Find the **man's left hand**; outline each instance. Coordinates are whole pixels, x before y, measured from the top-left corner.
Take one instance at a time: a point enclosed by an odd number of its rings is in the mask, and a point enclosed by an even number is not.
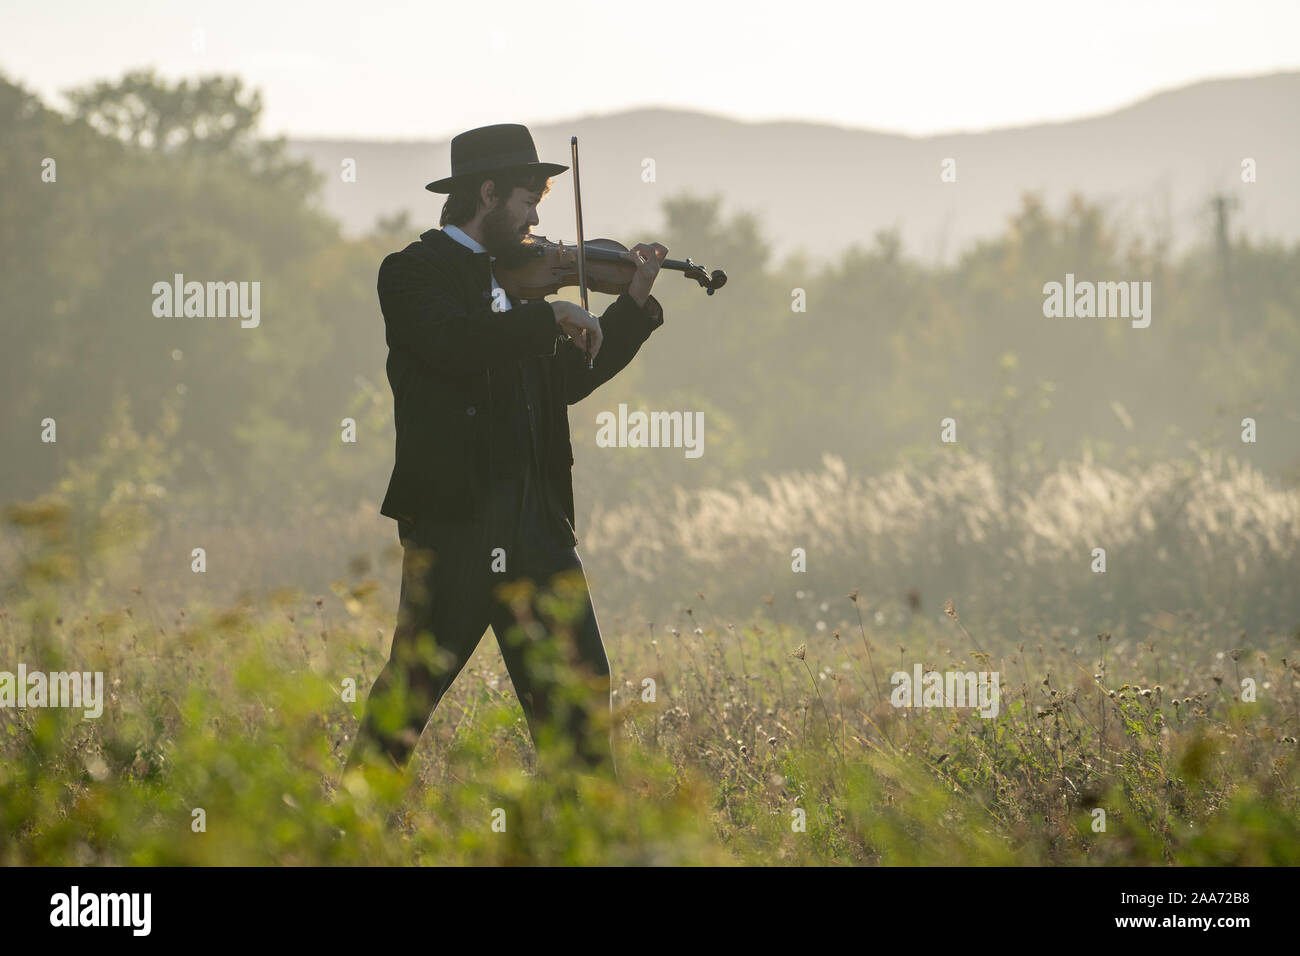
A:
[[[667,247],[659,243],[640,243],[624,254],[624,258],[637,264],[637,271],[628,288],[628,293],[639,306],[644,307],[661,266],[668,253]]]

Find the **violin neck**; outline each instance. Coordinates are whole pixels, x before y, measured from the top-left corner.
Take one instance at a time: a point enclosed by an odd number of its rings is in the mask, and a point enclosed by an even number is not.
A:
[[[594,248],[588,246],[586,250],[586,257],[591,260],[618,261],[622,260],[623,253],[614,250],[604,249],[598,247]],[[661,264],[661,270],[672,270],[684,272],[690,267],[685,260],[665,259]]]

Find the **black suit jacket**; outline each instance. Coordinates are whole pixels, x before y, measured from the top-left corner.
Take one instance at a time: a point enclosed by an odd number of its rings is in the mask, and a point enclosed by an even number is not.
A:
[[[528,302],[512,298],[510,311],[492,311],[488,253],[475,253],[438,229],[430,229],[403,250],[387,255],[380,267],[377,286],[389,350],[386,368],[395,403],[396,459],[381,513],[398,521],[460,520],[480,514],[493,472],[489,429],[493,399],[517,361],[533,362],[539,388],[546,460],[541,464],[549,489],[575,528],[572,480],[573,457],[566,409],[623,369],[664,318],[660,304],[650,295],[643,308],[624,292],[601,314],[602,345],[591,370],[584,355],[557,327],[552,306],[542,299]]]

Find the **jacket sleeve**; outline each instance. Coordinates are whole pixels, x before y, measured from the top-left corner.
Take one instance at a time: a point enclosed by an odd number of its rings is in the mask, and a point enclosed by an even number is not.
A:
[[[403,253],[392,253],[382,260],[377,285],[389,348],[403,350],[429,369],[452,376],[495,364],[535,356],[554,356],[560,333],[551,304],[539,300],[496,313],[486,303],[482,309],[467,310],[442,273]]]
[[[564,392],[566,403],[571,405],[585,398],[596,388],[609,380],[630,363],[650,334],[664,322],[663,310],[659,302],[651,294],[642,308],[626,293],[622,293],[601,316],[602,343],[592,368],[588,368],[586,355],[567,338],[560,343],[556,358],[563,368]]]

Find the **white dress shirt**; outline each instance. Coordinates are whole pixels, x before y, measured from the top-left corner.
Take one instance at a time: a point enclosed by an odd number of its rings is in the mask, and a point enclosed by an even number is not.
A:
[[[476,253],[483,253],[487,251],[481,244],[455,225],[444,225],[441,230],[447,235]],[[493,301],[503,302],[504,306],[497,311],[506,311],[512,308],[509,298],[502,289],[498,300],[497,290],[501,288],[497,282],[490,265],[489,272],[491,280]],[[489,256],[490,263],[495,261],[495,256]]]

